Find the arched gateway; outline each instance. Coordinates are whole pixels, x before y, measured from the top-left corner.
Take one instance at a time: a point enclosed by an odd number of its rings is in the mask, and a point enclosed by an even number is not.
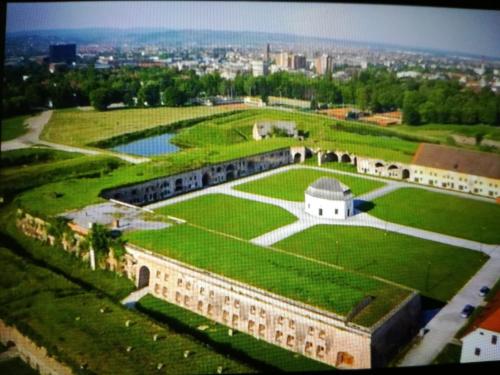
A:
[[[148,267],[144,266],[142,266],[139,271],[138,288],[140,289],[149,286],[150,274]]]

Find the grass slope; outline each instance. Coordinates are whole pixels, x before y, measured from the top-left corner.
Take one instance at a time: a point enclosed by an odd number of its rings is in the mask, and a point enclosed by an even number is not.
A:
[[[25,122],[30,116],[23,115],[25,116],[19,116],[13,117],[6,119],[1,119],[1,141],[3,142],[11,140],[16,138],[26,133],[27,131],[27,127],[25,124]]]
[[[254,201],[234,197],[222,194],[210,194],[171,205],[165,206],[155,211],[162,214],[181,218],[191,223],[246,239],[250,239],[280,227],[292,223],[298,219],[283,208]]]
[[[60,276],[25,261],[3,248],[0,251],[0,260],[3,271],[0,275],[0,316],[42,345],[54,356],[71,366],[76,373],[81,363],[88,363],[87,371],[102,374],[147,374],[160,373],[156,368],[158,363],[164,363],[165,366],[161,373],[191,374],[196,373],[216,373],[217,367],[222,365],[227,372],[252,372],[251,368],[214,352],[187,336],[179,334],[170,329],[159,325],[140,315],[112,302],[93,292],[84,290]],[[193,354],[188,358],[183,358],[184,350],[188,350]],[[124,325],[127,320],[133,321],[133,325],[127,329]],[[152,337],[158,333],[162,338],[155,342]],[[126,352],[127,346],[133,346],[133,351]],[[105,309],[106,313],[101,313],[100,309]]]
[[[177,326],[181,326],[212,346],[218,345],[223,347],[228,354],[232,352],[241,352],[248,356],[252,359],[271,366],[276,369],[287,372],[294,371],[306,372],[326,370],[330,370],[333,368],[324,364],[294,353],[263,341],[242,332],[234,332],[232,337],[228,335],[228,328],[209,319],[188,310],[167,302],[161,300],[150,295],[148,295],[139,301],[138,306],[139,310],[145,313],[169,324],[174,324]],[[201,326],[209,326],[204,332],[197,329]]]
[[[345,315],[367,295],[374,295],[376,299],[353,320],[359,324],[370,326],[391,310],[394,306],[408,295],[409,291],[354,273],[340,270],[254,245],[245,241],[233,239],[184,224],[161,230],[140,231],[127,234],[126,239],[137,245],[178,260],[215,273],[220,274],[287,297],[340,314]]]
[[[233,106],[226,106],[206,107],[182,107],[178,108],[168,107],[121,109],[101,112],[93,110],[83,111],[76,109],[56,110],[42,133],[42,139],[53,142],[78,146],[82,146],[126,133],[134,132],[172,123],[178,121],[235,110]]]
[[[0,157],[0,167],[10,167],[40,164],[51,162],[71,159],[83,156],[82,154],[56,150],[48,148],[25,148],[27,149],[22,149],[6,151],[1,152]]]
[[[106,174],[124,164],[121,160],[108,156],[84,156],[80,157],[31,165],[2,168],[0,171],[0,178],[2,182],[0,189],[1,194],[8,194],[46,184],[51,182],[86,176],[98,176]]]
[[[500,222],[500,206],[492,203],[478,201],[416,188],[403,188],[374,200],[375,207],[368,213],[382,219],[397,223],[458,237],[491,244],[500,244],[500,232],[497,227]]]
[[[237,190],[286,200],[304,202],[304,192],[310,184],[321,177],[328,177],[336,179],[350,187],[355,195],[360,195],[370,191],[384,186],[384,183],[357,177],[333,173],[329,170],[321,171],[309,169],[302,169],[298,170],[290,170],[233,187]]]
[[[481,253],[404,235],[371,228],[318,225],[283,240],[273,245],[274,247],[337,265],[369,275],[375,275],[394,282],[419,290],[423,295],[443,301],[448,301],[474,274],[487,260],[487,256]]]

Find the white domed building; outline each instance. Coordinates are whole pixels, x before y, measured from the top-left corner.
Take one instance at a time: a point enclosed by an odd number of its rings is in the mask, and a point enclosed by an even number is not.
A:
[[[317,217],[329,219],[345,219],[354,214],[353,195],[350,188],[333,178],[322,177],[310,185],[305,192],[305,211],[310,214]]]

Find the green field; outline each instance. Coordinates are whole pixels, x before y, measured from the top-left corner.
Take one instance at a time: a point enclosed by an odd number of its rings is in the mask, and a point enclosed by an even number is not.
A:
[[[331,367],[271,344],[239,331],[234,331],[232,336],[228,336],[228,328],[209,319],[183,308],[148,295],[140,300],[137,308],[158,320],[187,331],[213,347],[220,347],[223,351],[232,356],[241,355],[248,356],[250,360],[261,363],[264,371],[270,374],[277,371],[294,372],[306,372],[326,370],[331,370]],[[208,326],[206,330],[202,331],[197,328],[203,326]]]
[[[189,223],[199,225],[203,227],[246,239],[250,239],[296,221],[296,217],[280,207],[275,206],[222,194],[209,194],[171,205],[165,206],[155,211],[161,214],[169,215],[187,220]]]
[[[443,193],[438,193],[416,188],[403,188],[374,200],[375,207],[368,213],[388,221],[436,232],[490,244],[500,244],[500,231],[498,230],[500,221],[500,206],[493,203],[484,202],[472,199],[461,198]]]
[[[334,178],[338,180],[351,188],[352,192],[356,195],[360,195],[384,186],[384,183],[363,178],[340,174],[333,173],[328,170],[322,171],[304,168],[299,170],[296,169],[276,174],[260,179],[239,185],[235,186],[234,189],[246,192],[267,196],[274,198],[300,202],[304,202],[304,192],[310,184],[322,177],[327,177]]]
[[[318,225],[296,234],[273,245],[273,247],[304,256],[340,266],[346,269],[369,275],[374,275],[418,290],[425,296],[444,301],[450,300],[456,293],[477,271],[487,260],[487,256],[481,253],[430,241],[399,234],[366,227],[357,227]]]
[[[228,373],[253,372],[251,368],[215,352],[188,336],[179,334],[169,328],[157,324],[145,317],[116,304],[94,292],[86,291],[70,281],[47,270],[34,265],[14,255],[8,249],[0,248],[0,259],[2,270],[0,277],[0,317],[8,322],[15,322],[16,327],[46,348],[51,354],[71,367],[77,372],[82,363],[87,363],[87,372],[103,374],[133,374],[172,373],[181,374],[204,373],[216,373],[217,367],[222,366]],[[165,365],[161,372],[156,369],[158,362]],[[182,354],[188,349],[192,354],[186,359]],[[127,319],[133,323],[129,328],[124,325]],[[152,337],[157,333],[161,338],[155,342]],[[134,347],[130,352],[125,351],[128,346]]]
[[[319,147],[326,150],[346,150],[361,155],[375,155],[384,159],[405,162],[409,162],[418,146],[417,141],[410,141],[399,138],[397,134],[376,129],[377,134],[359,134],[355,132],[339,130],[335,125],[338,121],[323,116],[298,112],[287,112],[271,109],[249,109],[249,110],[212,120],[204,121],[180,131],[171,141],[185,147],[201,147],[211,145],[225,145],[244,142],[252,139],[252,127],[256,122],[273,120],[294,121],[299,129],[306,136],[303,144],[314,148]],[[367,126],[343,122],[348,130],[356,126]]]
[[[25,122],[30,116],[19,116],[1,120],[1,141],[3,142],[11,140],[20,136],[26,133],[27,129]]]
[[[202,147],[208,145],[225,145],[244,142],[252,139],[252,130],[253,122],[257,113],[254,109],[229,115],[219,118],[205,121],[202,121],[194,126],[182,129],[171,139],[171,142],[182,147]]]
[[[172,123],[182,120],[211,115],[234,110],[236,108],[229,106],[220,106],[212,107],[199,106],[195,107],[189,107],[173,108],[169,107],[122,109],[101,112],[93,110],[87,111],[77,109],[55,110],[48,124],[44,128],[41,138],[48,141],[77,146],[82,146],[123,134],[134,132]]]
[[[56,150],[48,148],[40,148],[29,148],[14,150],[4,151],[0,153],[0,166],[4,168],[7,167],[23,166],[47,163],[52,162],[71,159],[83,156],[82,154]]]
[[[347,314],[365,297],[370,295],[376,297],[361,313],[354,317],[354,321],[360,325],[371,326],[409,295],[408,291],[353,272],[341,270],[255,245],[245,241],[231,238],[184,224],[161,230],[137,231],[128,234],[124,237],[132,243],[158,253],[215,273],[315,306],[343,315]]]
[[[398,126],[390,129],[402,134],[407,134],[420,135],[438,140],[445,143],[448,137],[456,134],[474,138],[478,135],[482,135],[485,139],[500,140],[500,128],[497,126],[478,124],[474,125],[441,124],[427,124],[418,126],[404,125]]]

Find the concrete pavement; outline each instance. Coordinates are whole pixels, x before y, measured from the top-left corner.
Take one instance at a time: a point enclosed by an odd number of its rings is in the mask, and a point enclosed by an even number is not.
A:
[[[136,290],[135,291],[131,293],[121,301],[121,304],[128,308],[134,308],[136,303],[150,292],[150,288],[148,287],[144,287],[144,288]]]

